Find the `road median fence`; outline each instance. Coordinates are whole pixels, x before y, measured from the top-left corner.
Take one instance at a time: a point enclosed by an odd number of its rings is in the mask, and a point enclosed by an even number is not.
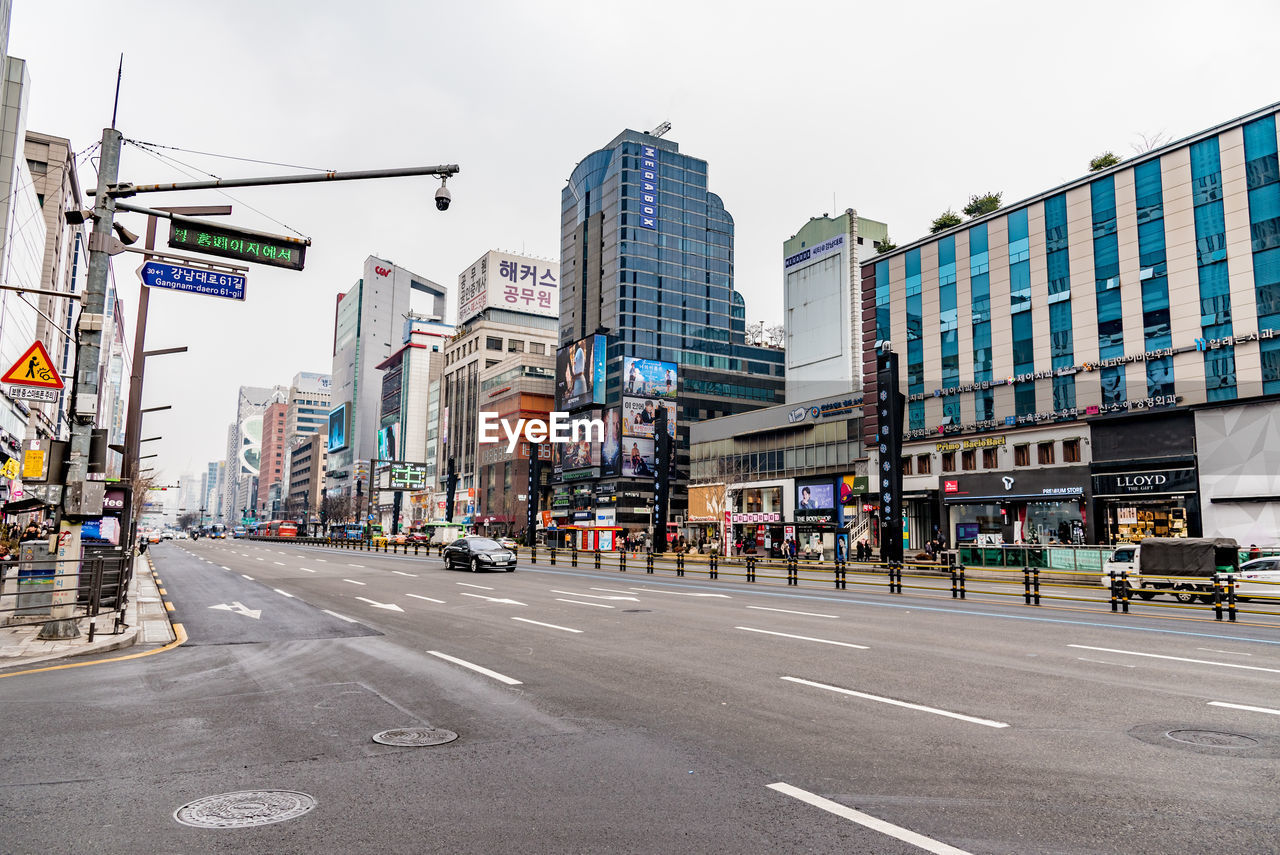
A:
[[[1251,582],[1250,596],[1240,596],[1240,582],[1230,573],[1208,578],[1160,576],[1131,577],[1124,573],[1104,575],[1100,558],[1106,549],[1071,547],[1042,547],[959,550],[946,553],[944,561],[852,562],[691,553],[635,551],[591,551],[538,546],[516,548],[521,560],[534,564],[649,575],[664,575],[839,590],[878,589],[897,595],[909,590],[966,599],[971,595],[1007,598],[1035,608],[1049,602],[1109,603],[1112,612],[1127,613],[1140,602],[1144,608],[1212,612],[1215,620],[1236,621],[1239,615],[1280,616],[1280,583]],[[250,540],[323,546],[337,549],[442,558],[444,545],[415,542],[398,543],[393,537],[358,540],[248,536]],[[958,559],[999,556],[993,564],[967,563]],[[1020,565],[1008,563],[1016,557],[1027,561]]]

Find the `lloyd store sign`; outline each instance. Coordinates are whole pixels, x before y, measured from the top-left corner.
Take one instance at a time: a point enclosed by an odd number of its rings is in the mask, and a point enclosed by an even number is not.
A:
[[[1093,491],[1095,495],[1133,495],[1195,492],[1197,488],[1195,469],[1184,469],[1106,474],[1093,476]]]

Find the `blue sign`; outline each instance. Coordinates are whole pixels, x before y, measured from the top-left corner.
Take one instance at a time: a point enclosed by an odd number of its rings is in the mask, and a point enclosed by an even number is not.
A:
[[[641,180],[641,211],[640,226],[647,229],[656,230],[657,208],[657,188],[658,172],[657,151],[655,147],[646,145],[643,149],[640,174]]]
[[[148,261],[138,270],[144,284],[152,287],[244,301],[245,295],[246,277],[242,275],[223,273],[153,261]]]

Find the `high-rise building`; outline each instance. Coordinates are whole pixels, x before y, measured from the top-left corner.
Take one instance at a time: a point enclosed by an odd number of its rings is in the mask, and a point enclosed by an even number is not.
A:
[[[238,524],[243,519],[250,518],[250,514],[257,506],[257,482],[261,464],[263,432],[263,415],[270,405],[287,401],[288,389],[282,386],[269,387],[242,387],[238,390],[236,421],[229,427],[222,510],[223,521],[230,525]]]
[[[202,507],[199,512],[201,516],[201,524],[219,521],[223,519],[222,509],[223,483],[225,476],[226,466],[225,461],[212,461],[207,464],[207,471],[204,481],[205,487],[202,499]]]
[[[354,512],[363,514],[368,462],[376,457],[381,417],[382,376],[379,367],[401,343],[404,318],[410,313],[437,320],[443,319],[445,289],[437,283],[386,260],[370,256],[364,262],[363,275],[347,293],[337,296],[334,349],[332,368],[332,406],[329,413],[326,488],[327,494],[356,498]]]
[[[273,519],[283,512],[283,508],[274,507],[270,501],[271,489],[285,484],[283,493],[287,495],[286,472],[289,446],[286,434],[286,428],[289,407],[286,401],[269,404],[262,416],[262,437],[257,490],[255,505],[258,510],[257,516],[262,519]]]
[[[784,372],[783,351],[745,344],[746,306],[733,284],[733,221],[719,197],[708,190],[706,161],[681,153],[674,140],[626,129],[607,145],[579,162],[562,192],[560,348],[577,354],[596,349],[597,334],[604,335],[605,358],[596,360],[605,392],[572,397],[578,405],[599,410],[606,421],[622,424],[627,448],[649,464],[629,468],[625,461],[611,475],[608,466],[575,466],[573,480],[602,501],[597,507],[616,508],[616,525],[630,530],[649,526],[653,476],[634,473],[652,468],[652,442],[630,417],[660,385],[665,407],[675,401],[676,487],[684,484],[688,471],[688,424],[783,402]],[[669,517],[680,516],[686,506],[683,490],[673,488]],[[596,516],[588,509],[577,511],[585,520]],[[565,397],[558,394],[557,406],[564,409]]]
[[[315,372],[300,372],[294,376],[290,387],[287,408],[285,431],[286,448],[284,469],[281,480],[286,486],[286,496],[288,492],[287,486],[291,481],[289,468],[291,464],[291,450],[314,434],[327,435],[328,414],[331,407],[331,375]]]
[[[786,402],[793,405],[819,398],[845,394],[861,387],[863,375],[862,320],[862,292],[859,260],[876,254],[876,247],[887,239],[887,225],[858,216],[851,208],[831,219],[827,214],[813,218],[783,244],[783,288]]]
[[[1280,171],[1277,167],[1277,103],[1144,153],[870,259],[862,267],[866,320],[864,363],[873,367],[875,342],[889,342],[899,357],[908,410],[903,458],[880,464],[902,467],[913,549],[939,530],[951,544],[980,537],[1025,541],[1120,541],[1150,536],[1228,536],[1245,543],[1275,545],[1280,527],[1280,359]],[[873,405],[862,422],[868,447],[877,429]]]
[[[322,521],[326,438],[323,434],[317,433],[302,438],[290,452],[290,479],[286,507],[286,516],[308,526],[307,532],[311,532],[311,523]]]

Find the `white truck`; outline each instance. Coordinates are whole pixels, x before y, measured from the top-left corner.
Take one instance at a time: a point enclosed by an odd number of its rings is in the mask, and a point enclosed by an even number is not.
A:
[[[1213,601],[1213,575],[1235,573],[1239,568],[1239,546],[1233,538],[1145,538],[1139,544],[1125,544],[1118,546],[1104,566],[1100,584],[1105,588],[1111,588],[1113,571],[1117,578],[1123,573],[1131,590],[1142,599],[1150,600],[1160,593],[1168,593],[1181,603],[1191,603],[1198,599],[1206,604]]]

